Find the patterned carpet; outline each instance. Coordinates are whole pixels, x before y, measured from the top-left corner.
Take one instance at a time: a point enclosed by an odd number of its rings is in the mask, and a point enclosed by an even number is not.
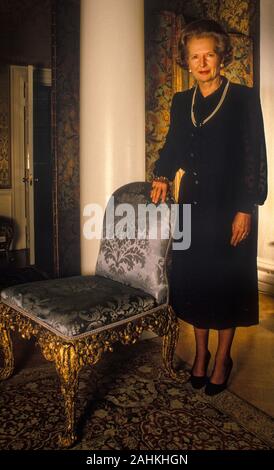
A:
[[[77,417],[80,436],[79,442],[71,449],[98,450],[106,449],[115,450],[247,450],[274,449],[274,420],[228,391],[212,398],[206,397],[202,391],[195,392],[189,384],[179,384],[171,380],[162,369],[159,338],[140,342],[136,345],[119,347],[115,353],[106,355],[104,359],[92,369],[86,368],[81,372],[77,408]],[[0,443],[0,450],[33,449],[56,449],[57,434],[63,423],[62,402],[59,394],[58,381],[52,364],[46,364],[37,368],[24,370],[1,384]]]

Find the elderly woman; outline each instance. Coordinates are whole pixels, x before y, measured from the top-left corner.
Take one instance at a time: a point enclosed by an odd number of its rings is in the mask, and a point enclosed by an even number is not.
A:
[[[171,286],[171,303],[178,317],[194,326],[196,353],[190,380],[194,388],[201,388],[206,384],[205,393],[212,396],[225,389],[233,364],[230,353],[236,327],[258,324],[258,298],[256,256],[257,244],[257,204],[263,204],[267,194],[265,142],[262,117],[259,98],[254,90],[231,82],[219,72],[231,61],[232,53],[229,37],[216,21],[200,20],[187,25],[183,31],[181,41],[183,61],[193,75],[196,84],[192,89],[174,94],[171,108],[169,132],[155,167],[155,177],[152,184],[151,198],[154,203],[165,200],[169,181],[173,180],[178,169],[182,168],[185,172],[180,185],[179,198],[180,212],[183,204],[191,204],[191,246],[187,251],[173,251]],[[210,329],[218,330],[218,343],[212,375],[207,380],[207,368],[210,358],[208,339]]]

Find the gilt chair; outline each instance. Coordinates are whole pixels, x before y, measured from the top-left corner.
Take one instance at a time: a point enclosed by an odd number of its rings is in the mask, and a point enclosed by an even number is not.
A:
[[[113,220],[104,215],[102,236],[95,274],[39,281],[8,287],[1,292],[0,316],[0,341],[5,363],[0,371],[0,379],[7,379],[13,372],[14,363],[10,330],[17,330],[23,338],[35,337],[45,358],[54,362],[60,380],[65,409],[65,428],[60,432],[59,447],[71,447],[77,439],[75,431],[75,401],[78,384],[79,372],[83,366],[97,364],[104,352],[113,350],[114,343],[119,342],[128,344],[136,342],[144,330],[151,330],[163,338],[163,364],[172,378],[180,380],[179,373],[174,370],[173,357],[178,335],[178,324],[174,313],[168,302],[168,284],[167,267],[172,241],[170,234],[170,207],[172,199],[161,205],[168,209],[162,219],[167,236],[163,239],[157,233],[157,238],[149,240],[147,229],[141,228],[142,237],[137,238],[138,217],[131,218],[135,238],[121,235],[125,228],[121,223],[121,216],[125,207],[130,207],[137,215],[140,204],[144,209],[150,204],[150,183],[137,182],[128,184],[115,191],[108,204],[107,209],[113,204],[114,211],[120,206],[120,216],[115,216]],[[155,223],[159,229],[159,216]],[[109,237],[109,233],[113,233],[113,238]]]

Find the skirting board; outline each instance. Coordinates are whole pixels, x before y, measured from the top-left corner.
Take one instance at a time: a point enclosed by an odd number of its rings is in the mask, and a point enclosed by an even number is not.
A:
[[[274,296],[274,263],[265,260],[261,258],[258,258],[257,262],[258,266],[258,278],[259,290],[260,292],[268,294]]]

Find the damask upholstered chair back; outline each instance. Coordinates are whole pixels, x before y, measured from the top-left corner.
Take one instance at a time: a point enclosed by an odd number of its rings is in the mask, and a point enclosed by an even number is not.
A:
[[[136,182],[121,187],[114,193],[107,206],[103,223],[103,234],[96,269],[96,275],[100,275],[141,290],[150,294],[155,297],[158,303],[168,303],[168,279],[166,271],[167,257],[170,257],[171,241],[170,216],[171,215],[170,206],[171,201],[168,199],[165,204],[153,205],[150,198],[151,184],[143,182]]]

